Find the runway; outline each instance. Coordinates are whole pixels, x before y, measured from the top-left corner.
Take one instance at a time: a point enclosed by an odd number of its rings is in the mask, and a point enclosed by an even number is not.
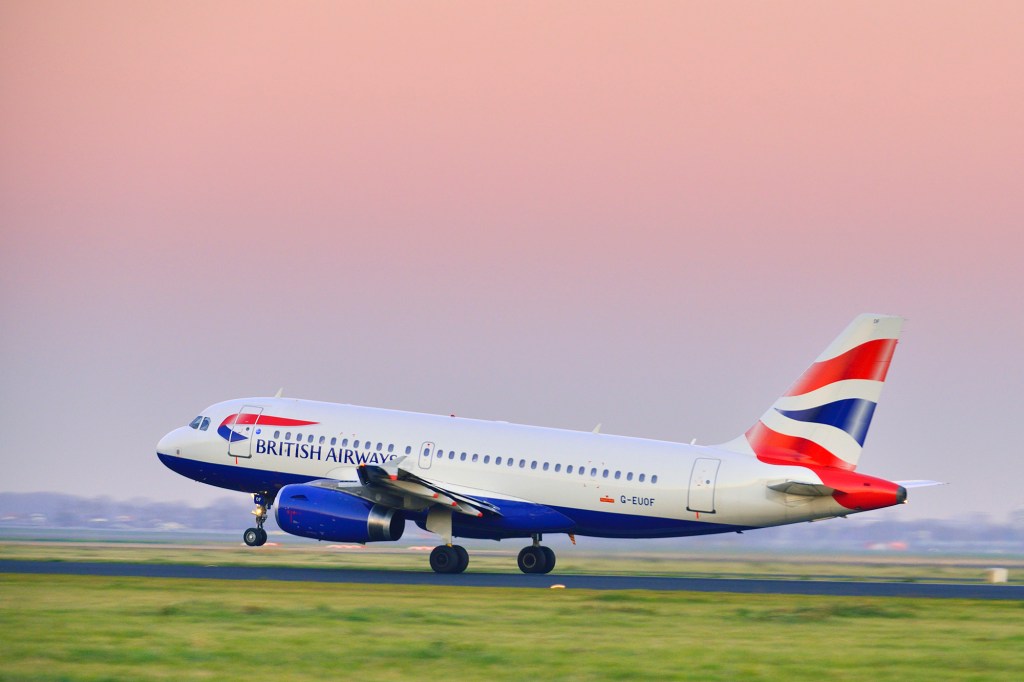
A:
[[[185,564],[161,564],[98,562],[60,562],[0,560],[0,573],[196,579],[338,583],[547,589],[559,584],[569,589],[614,590],[648,590],[767,594],[886,597],[1024,600],[1024,586],[975,584],[735,579],[724,579],[636,576],[562,575],[537,575],[469,572],[458,575],[441,575],[425,571],[386,571],[331,568],[205,566]]]

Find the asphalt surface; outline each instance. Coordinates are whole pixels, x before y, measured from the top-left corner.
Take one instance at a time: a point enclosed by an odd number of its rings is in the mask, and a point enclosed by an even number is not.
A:
[[[0,560],[0,573],[234,580],[262,580],[303,582],[517,588],[550,588],[557,584],[569,589],[622,590],[650,590],[807,595],[939,598],[1024,600],[1024,585],[1008,585],[932,583],[906,583],[746,579],[724,579],[634,576],[562,575],[556,573],[544,575],[482,573],[469,572],[458,575],[439,575],[432,572],[360,570],[332,568],[202,566],[186,564],[161,564],[98,562],[63,562]]]

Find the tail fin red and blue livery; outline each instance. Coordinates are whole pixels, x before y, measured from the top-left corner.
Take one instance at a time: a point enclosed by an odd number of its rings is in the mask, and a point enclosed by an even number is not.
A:
[[[856,468],[902,327],[903,317],[865,314],[857,317],[825,350],[785,394],[778,399],[745,434],[724,446],[729,449],[752,454],[765,463],[805,466],[816,469],[822,467],[851,471]]]

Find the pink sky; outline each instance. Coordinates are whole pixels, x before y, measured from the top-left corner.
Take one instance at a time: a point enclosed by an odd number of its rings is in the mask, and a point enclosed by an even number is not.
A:
[[[744,430],[857,312],[895,312],[910,318],[861,466],[868,473],[899,478],[939,478],[956,485],[918,493],[900,518],[986,512],[999,516],[1024,505],[1017,443],[1024,382],[1021,256],[1024,252],[1024,6],[1017,2],[533,3],[279,3],[7,2],[0,5],[0,288],[3,320],[0,443],[4,490],[57,490],[202,501],[221,493],[179,479],[159,465],[153,452],[157,438],[214,401],[286,388],[289,395],[584,429],[601,420],[606,431],[678,440],[723,441]]]

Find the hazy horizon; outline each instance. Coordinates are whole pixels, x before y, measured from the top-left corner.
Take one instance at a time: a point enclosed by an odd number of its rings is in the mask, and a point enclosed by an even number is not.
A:
[[[0,337],[0,489],[204,502],[231,494],[177,477],[155,458],[157,440],[214,402],[284,390],[289,396],[575,429],[687,442],[719,443],[744,431],[858,312],[896,313],[908,318],[858,470],[888,479],[939,479],[951,485],[911,491],[910,505],[876,513],[879,519],[956,518],[980,512],[1003,518],[1024,504],[1017,440],[1024,386],[1022,288],[1024,140],[1024,5],[1013,2],[436,3],[157,4],[114,1],[94,3],[12,2],[0,4],[0,303],[4,332]]]

